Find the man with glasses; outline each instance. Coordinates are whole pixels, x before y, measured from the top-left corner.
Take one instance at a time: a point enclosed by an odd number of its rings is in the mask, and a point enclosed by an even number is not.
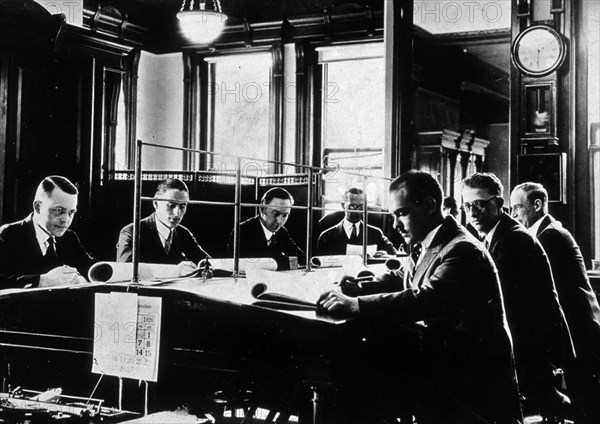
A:
[[[0,229],[0,288],[27,288],[60,286],[87,282],[84,277],[94,261],[83,247],[76,233],[69,229],[77,209],[78,190],[67,178],[60,176],[47,176],[38,186],[33,203],[33,212],[23,220],[3,225]]]
[[[362,352],[372,353],[372,360],[361,360],[356,372],[364,373],[366,379],[374,378],[381,372],[382,382],[378,384],[356,384],[357,402],[350,407],[355,413],[368,396],[391,392],[399,385],[401,389],[397,401],[408,400],[410,410],[419,424],[478,424],[482,423],[515,424],[521,421],[515,378],[510,336],[506,324],[498,276],[491,259],[478,242],[450,216],[444,217],[442,213],[442,190],[438,182],[426,172],[408,171],[393,181],[389,188],[389,211],[393,215],[394,225],[411,245],[421,244],[422,249],[414,269],[405,269],[404,274],[391,272],[385,278],[404,279],[408,287],[404,290],[390,293],[351,297],[335,289],[322,295],[318,303],[324,312],[358,316],[369,335],[363,342]],[[416,348],[410,342],[417,336]],[[363,387],[366,393],[359,392]]]
[[[549,258],[560,302],[564,310],[575,347],[576,358],[565,370],[565,377],[575,413],[575,421],[579,424],[600,424],[600,406],[597,402],[600,398],[600,308],[595,294],[590,284],[585,265],[580,249],[572,235],[556,220],[548,212],[548,194],[543,185],[533,182],[526,182],[515,187],[511,194],[512,216],[529,230],[531,235],[538,238]]]
[[[182,181],[175,178],[168,178],[158,183],[153,202],[154,213],[144,218],[140,222],[139,262],[179,265],[179,275],[184,275],[195,270],[199,262],[209,256],[207,252],[203,250],[189,230],[180,224],[186,212],[189,199],[188,186]],[[121,230],[117,246],[117,262],[131,262],[133,257],[133,223],[126,226]]]
[[[484,242],[498,270],[508,322],[513,337],[519,387],[525,398],[523,406],[526,414],[539,413],[551,423],[563,414],[569,400],[556,389],[556,375],[573,353],[572,345],[567,325],[559,302],[547,256],[538,241],[528,233],[525,228],[503,211],[503,186],[495,175],[487,173],[476,173],[464,179],[462,192],[463,208],[469,221],[484,237]]]
[[[322,232],[318,240],[316,251],[318,255],[346,255],[348,245],[362,245],[364,226],[362,220],[365,203],[365,195],[364,191],[358,188],[349,188],[344,195],[345,201],[341,204],[345,211],[345,216],[343,220],[336,225]],[[367,245],[375,245],[378,252],[386,253],[392,255],[396,255],[396,250],[390,241],[385,237],[380,229],[371,225],[367,225]]]

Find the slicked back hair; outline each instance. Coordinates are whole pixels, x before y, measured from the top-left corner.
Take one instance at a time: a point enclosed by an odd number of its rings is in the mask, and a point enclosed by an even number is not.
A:
[[[457,201],[452,197],[448,196],[443,199],[443,208],[444,208],[448,209],[453,216],[459,215],[458,214],[458,208]]]
[[[292,195],[288,191],[283,188],[279,187],[273,187],[263,194],[261,200],[261,204],[269,204],[274,198],[283,199],[289,199],[292,205],[294,204],[294,199]]]
[[[189,192],[187,185],[181,180],[176,178],[167,178],[158,183],[156,191],[155,197],[167,191],[172,189],[184,191]]]
[[[361,189],[356,187],[350,187],[344,194],[344,201],[348,201],[349,194],[350,195],[359,195],[364,194],[364,190]]]
[[[438,208],[441,212],[443,194],[441,186],[435,178],[428,173],[421,171],[412,170],[402,174],[394,180],[392,182],[389,187],[389,192],[397,191],[404,187],[407,193],[407,199],[414,202],[418,202],[423,200],[427,197],[432,197],[436,202]]]
[[[491,194],[498,197],[503,197],[503,187],[501,182],[496,175],[491,173],[487,173],[479,172],[480,173],[475,173],[463,179],[463,187],[467,187],[473,189],[485,189]]]
[[[65,177],[56,175],[52,175],[45,178],[40,182],[36,191],[36,199],[39,199],[43,194],[47,197],[50,196],[55,189],[58,188],[64,192],[71,195],[78,195],[78,190],[74,184],[69,180]]]
[[[521,190],[526,194],[528,201],[532,203],[536,200],[541,200],[542,204],[546,206],[548,199],[548,195],[547,191],[542,184],[534,182],[527,182],[517,185],[512,191]]]

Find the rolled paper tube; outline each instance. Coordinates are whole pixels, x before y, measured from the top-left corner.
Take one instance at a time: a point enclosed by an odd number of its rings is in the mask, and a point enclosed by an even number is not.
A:
[[[355,255],[330,255],[326,256],[315,256],[311,258],[311,264],[316,268],[325,268],[336,267],[355,268],[360,267],[362,263],[362,257]]]
[[[386,260],[385,264],[387,269],[391,271],[397,270],[400,269],[401,265],[401,263],[399,259],[395,258],[391,258],[387,260]]]
[[[239,271],[244,273],[248,269],[260,269],[271,270],[273,271],[277,269],[277,264],[275,260],[271,258],[239,258]],[[234,267],[234,258],[210,258],[210,263],[214,269],[233,271]]]
[[[91,267],[88,273],[88,279],[92,282],[109,282],[128,281],[132,279],[133,275],[133,264],[120,262],[98,262]],[[147,280],[179,277],[179,270],[177,265],[161,264],[139,263],[138,272],[140,280]]]
[[[363,280],[366,278],[373,278],[375,275],[373,271],[367,269],[363,269],[357,273],[357,279],[361,279]]]

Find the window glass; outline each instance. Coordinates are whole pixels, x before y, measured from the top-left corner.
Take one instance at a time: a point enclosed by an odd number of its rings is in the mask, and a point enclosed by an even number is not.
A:
[[[121,82],[118,102],[117,117],[116,136],[114,158],[114,170],[117,171],[133,169],[133,165],[129,166],[127,157],[128,151],[127,141],[126,122],[125,118],[126,112],[124,91],[124,84]]]
[[[322,151],[325,163],[337,170],[324,176],[324,205],[338,206],[344,192],[353,186],[365,189],[369,206],[381,206],[387,181],[377,178],[363,178],[356,174],[383,176],[383,154],[385,123],[385,81],[383,47],[383,43],[370,43],[318,48],[320,62],[323,64],[322,129]]]
[[[269,129],[270,115],[270,88],[271,54],[268,52],[214,57],[206,59],[211,65],[211,75],[209,95],[209,104],[213,106],[209,110],[210,134],[210,151],[222,154],[238,155],[258,159],[274,159],[274,148],[270,139]],[[242,174],[261,176],[270,171],[270,166],[264,162],[249,160],[242,160]],[[216,156],[208,163],[211,169],[219,171],[235,171],[235,160],[225,156]]]

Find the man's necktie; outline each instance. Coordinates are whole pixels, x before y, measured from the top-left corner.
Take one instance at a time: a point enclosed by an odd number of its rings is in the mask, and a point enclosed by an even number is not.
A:
[[[418,243],[413,245],[407,266],[406,273],[407,271],[407,280],[408,286],[412,286],[412,282],[415,274],[415,270],[422,248],[422,244]]]
[[[48,243],[47,249],[45,254],[45,258],[50,258],[54,259],[57,258],[57,255],[55,247],[55,241],[53,236],[50,236],[47,240],[47,245]]]
[[[355,222],[354,224],[353,222],[352,227],[350,238],[351,241],[356,241],[357,237],[358,239],[358,234],[356,226]]]
[[[168,255],[169,254],[172,243],[173,234],[173,230],[170,230],[169,235],[166,239],[165,242],[165,246],[164,246],[166,254]]]

